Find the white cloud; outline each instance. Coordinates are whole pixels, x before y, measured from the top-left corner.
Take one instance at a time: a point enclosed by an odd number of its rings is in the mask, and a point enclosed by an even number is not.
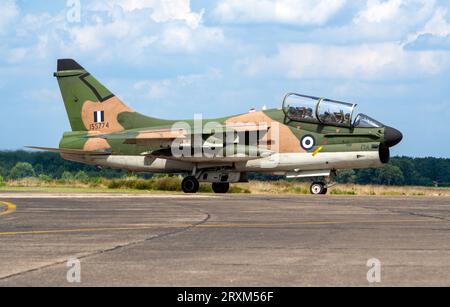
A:
[[[277,73],[293,79],[332,79],[336,78],[343,79],[363,79],[368,80],[400,78],[407,79],[437,74],[449,68],[450,60],[450,52],[428,51],[413,52],[404,50],[398,43],[381,43],[354,46],[332,46],[308,44],[290,44],[280,46],[277,55],[270,57],[259,57],[247,60],[242,64],[250,75],[269,74]]]
[[[167,27],[161,35],[161,44],[168,51],[183,51],[193,52],[199,49],[207,49],[211,47],[224,42],[225,38],[222,30],[218,28],[208,27],[200,27],[195,31],[191,31],[189,28],[177,26]]]
[[[154,22],[162,23],[172,21],[184,21],[190,28],[195,29],[201,24],[204,11],[196,12],[191,11],[190,0],[107,0],[96,0],[89,5],[91,10],[105,11],[103,10],[113,11],[115,6],[119,6],[126,12],[132,12],[138,10],[151,9],[151,13],[150,16]]]
[[[80,23],[70,23],[66,18],[66,9],[54,14],[47,13],[35,14],[31,13],[20,15],[14,1],[6,0],[0,3],[0,32],[12,20],[16,18],[14,29],[8,29],[8,35],[5,40],[0,41],[0,55],[6,58],[5,61],[16,64],[31,54],[35,58],[49,58],[62,56],[93,57],[100,61],[120,60],[129,63],[142,63],[146,61],[149,53],[153,55],[160,53],[191,53],[206,49],[211,49],[223,43],[225,39],[223,32],[220,28],[203,25],[203,10],[195,11],[191,9],[189,0],[145,0],[141,1],[127,0],[94,0],[83,6],[82,19]]]
[[[66,51],[78,50],[84,53],[94,53],[101,58],[112,58],[118,56],[131,61],[137,62],[145,60],[145,54],[152,50],[153,52],[176,53],[190,53],[214,48],[225,41],[224,35],[221,29],[213,27],[208,27],[201,25],[194,29],[183,23],[169,23],[160,24],[148,19],[140,18],[141,14],[131,14],[117,17],[112,20],[100,20],[95,24],[90,24],[71,27],[67,29],[71,39],[66,45]]]
[[[327,29],[330,35],[347,42],[354,42],[356,41],[369,43],[372,42],[403,41],[408,35],[423,26],[426,21],[433,15],[436,9],[436,0],[388,0],[384,1],[378,0],[367,0],[365,7],[355,14],[351,22],[341,27],[334,29]]]
[[[355,22],[358,23],[362,21],[374,22],[377,23],[381,22],[385,20],[391,19],[398,15],[400,10],[400,6],[406,1],[402,0],[390,0],[386,1],[374,0],[368,0],[366,9],[358,13],[355,19]]]
[[[215,9],[214,14],[221,20],[227,22],[271,22],[302,25],[320,25],[325,23],[339,11],[345,4],[347,0],[244,0],[222,0]]]
[[[447,9],[440,7],[435,10],[435,12],[428,22],[424,25],[422,29],[412,34],[408,35],[408,38],[404,41],[404,46],[416,48],[429,49],[435,49],[441,47],[447,50],[450,43],[450,23],[446,20],[447,16]]]
[[[115,45],[114,41],[126,39],[137,34],[133,24],[123,19],[122,19],[104,23],[100,22],[96,24],[76,27],[69,28],[68,31],[72,39],[72,47],[78,49],[83,52],[86,51],[91,51],[103,48],[107,48],[112,45]]]
[[[3,0],[0,4],[0,34],[5,33],[8,27],[11,23],[11,22],[15,20],[19,14],[19,10],[14,0]]]
[[[199,13],[195,13],[191,11],[190,4],[190,0],[173,0],[167,1],[158,1],[158,5],[156,6],[154,11],[151,17],[157,22],[165,22],[173,20],[181,20],[185,22],[190,28],[196,29],[200,25],[204,11],[203,10]]]
[[[218,28],[204,26],[202,22],[203,10],[197,12],[191,11],[190,0],[114,0],[110,1],[96,0],[90,4],[89,9],[94,12],[105,11],[109,13],[109,18],[96,16],[96,22],[81,26],[70,27],[68,31],[71,35],[73,41],[68,48],[78,47],[87,52],[99,51],[106,57],[112,58],[112,54],[118,54],[130,58],[134,61],[139,61],[149,48],[167,52],[193,52],[204,48],[209,49],[224,41],[224,36],[222,30]]]
[[[427,23],[424,27],[423,31],[421,31],[421,34],[431,34],[437,36],[444,37],[449,35],[450,33],[450,23],[446,21],[447,14],[447,10],[443,8],[439,8],[435,13],[433,16]]]
[[[25,48],[12,48],[11,50],[10,48],[7,58],[7,62],[15,64],[15,63],[19,63],[25,58],[28,53],[28,50]]]
[[[170,89],[172,85],[172,81],[170,80],[148,80],[146,81],[141,81],[137,82],[134,86],[134,89],[139,90],[144,90],[146,93],[146,97],[150,99],[159,99],[165,97],[170,91]]]
[[[450,23],[448,23],[446,19],[447,15],[447,10],[443,8],[438,8],[435,12],[431,19],[426,23],[422,30],[419,31],[415,34],[410,37],[409,42],[413,41],[419,37],[420,35],[424,35],[429,34],[434,36],[443,37],[447,37],[450,33]]]
[[[150,100],[154,100],[164,98],[168,96],[173,93],[179,93],[188,92],[187,88],[190,88],[204,84],[205,82],[217,80],[222,78],[222,74],[220,70],[216,69],[211,69],[204,73],[200,74],[179,75],[173,79],[153,80],[147,80],[136,82],[133,86],[134,90],[143,91],[145,96]]]

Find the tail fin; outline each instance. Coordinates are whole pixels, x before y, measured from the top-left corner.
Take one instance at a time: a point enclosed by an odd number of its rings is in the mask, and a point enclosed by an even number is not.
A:
[[[59,59],[57,66],[57,72],[54,74],[57,78],[72,130],[75,131],[86,131],[115,132],[125,130],[119,120],[120,113],[131,113],[133,111],[121,101],[104,86],[91,75],[80,65],[75,61],[71,59]]]

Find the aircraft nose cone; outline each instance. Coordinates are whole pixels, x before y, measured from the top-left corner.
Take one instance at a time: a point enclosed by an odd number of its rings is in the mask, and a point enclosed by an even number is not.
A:
[[[402,133],[398,130],[394,128],[390,127],[385,127],[384,140],[384,144],[389,147],[392,147],[400,143],[403,138],[403,137]]]

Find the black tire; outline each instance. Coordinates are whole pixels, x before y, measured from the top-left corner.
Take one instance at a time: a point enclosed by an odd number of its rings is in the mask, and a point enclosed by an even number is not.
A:
[[[197,193],[199,189],[199,183],[195,176],[188,176],[184,178],[181,185],[182,185],[182,189],[184,193],[188,193],[190,194]]]
[[[230,187],[230,184],[228,183],[212,183],[212,188],[215,193],[224,194],[228,192]]]
[[[322,193],[322,195],[326,195],[328,191],[328,188],[325,187]]]
[[[321,182],[313,182],[310,187],[310,190],[311,194],[316,195],[326,194],[327,190],[325,183]]]

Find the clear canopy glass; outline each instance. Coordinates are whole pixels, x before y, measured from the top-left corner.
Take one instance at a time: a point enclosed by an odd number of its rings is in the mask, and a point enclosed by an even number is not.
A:
[[[297,121],[307,122],[318,123],[318,120],[316,114],[317,109],[317,105],[319,98],[307,96],[296,94],[288,94],[285,98],[283,104],[283,109],[287,117],[292,120]]]
[[[318,104],[318,109],[317,114],[320,122],[324,124],[350,127],[352,122],[352,117],[353,111],[356,105],[347,103],[334,101],[326,99],[321,99]]]
[[[355,127],[366,128],[380,128],[384,126],[383,124],[372,118],[364,114],[358,114],[356,118],[355,119],[353,126]]]
[[[355,104],[310,96],[291,93],[284,98],[283,105],[283,110],[286,116],[289,120],[302,122],[319,123],[329,125],[348,127],[381,127],[384,125],[364,114],[359,114],[352,123],[354,111],[357,105]]]

